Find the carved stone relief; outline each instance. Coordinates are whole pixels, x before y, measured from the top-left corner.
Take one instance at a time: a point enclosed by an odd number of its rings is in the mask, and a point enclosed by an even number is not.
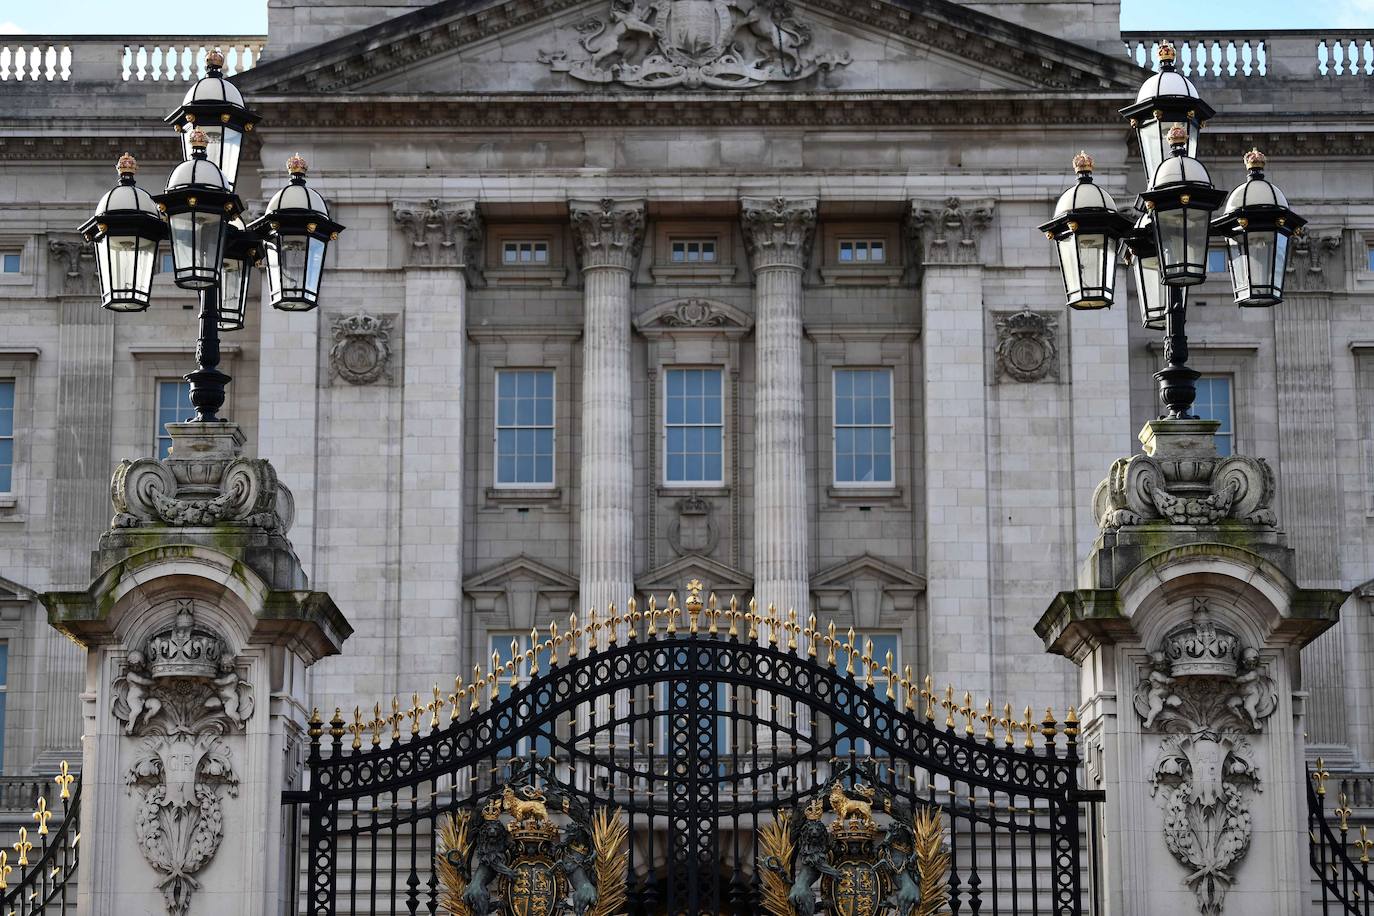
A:
[[[997,377],[1027,383],[1059,378],[1058,319],[1056,315],[1025,310],[1017,313],[1000,313],[996,315],[996,331],[995,360]]]
[[[381,380],[392,381],[390,367],[392,355],[391,338],[395,316],[387,315],[376,316],[361,311],[355,314],[336,318],[332,324],[333,342],[328,355],[331,374],[353,385],[369,385]]]
[[[570,215],[577,255],[583,268],[612,267],[633,270],[643,249],[646,211],[643,200],[623,201],[607,198],[596,201],[569,201]]]
[[[1199,911],[1207,916],[1221,912],[1235,867],[1248,851],[1252,830],[1251,799],[1262,787],[1249,736],[1258,733],[1279,705],[1277,691],[1256,648],[1242,646],[1240,638],[1214,622],[1208,599],[1194,599],[1190,622],[1169,632],[1151,654],[1135,692],[1134,705],[1146,731],[1165,735],[1148,780],[1163,810],[1163,839],[1170,852],[1188,873],[1184,881],[1194,891]]]
[[[693,494],[679,500],[676,505],[677,517],[670,521],[667,536],[670,546],[679,555],[710,555],[715,549],[719,540],[719,529],[712,517],[712,505],[707,498]]]
[[[125,777],[127,789],[138,802],[133,834],[146,861],[163,877],[160,885],[169,916],[185,916],[198,885],[196,874],[213,858],[223,837],[222,794],[237,796],[239,780],[225,736],[242,733],[254,710],[252,688],[240,678],[239,665],[221,636],[196,623],[193,601],[178,600],[174,622],[128,654],[123,672],[114,681],[112,711],[127,736],[141,740],[138,752]]]
[[[995,201],[991,199],[963,200],[957,197],[950,197],[942,201],[913,200],[907,229],[914,238],[915,250],[922,264],[974,264],[980,262],[980,242],[986,230],[991,226],[995,211]]]
[[[745,245],[755,270],[770,266],[805,267],[809,257],[815,232],[817,213],[817,200],[813,198],[792,199],[779,197],[770,199],[743,198],[741,218]]]
[[[49,239],[49,253],[61,267],[62,271],[60,290],[51,290],[64,295],[100,295],[100,287],[93,246],[79,237],[59,238]]]
[[[1290,291],[1331,289],[1333,285],[1326,273],[1333,254],[1340,250],[1341,234],[1339,230],[1314,230],[1305,227],[1290,239],[1290,250],[1285,271],[1285,288]]]
[[[794,82],[850,63],[846,52],[816,54],[811,51],[812,29],[786,0],[610,0],[606,13],[577,24],[578,37],[568,45],[540,53],[541,62],[580,81],[599,84],[617,83],[638,88],[750,88],[773,82]]]
[[[478,262],[481,234],[481,222],[475,201],[445,202],[435,197],[423,202],[393,201],[393,213],[395,221],[407,239],[405,264],[425,266],[475,266]]]

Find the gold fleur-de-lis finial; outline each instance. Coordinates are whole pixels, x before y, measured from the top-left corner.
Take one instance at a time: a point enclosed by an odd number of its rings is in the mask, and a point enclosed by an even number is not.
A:
[[[68,761],[64,760],[60,762],[60,774],[54,778],[61,791],[60,798],[65,801],[71,798],[70,787],[75,778],[69,771],[69,765]]]
[[[355,706],[355,712],[354,721],[347,727],[352,736],[351,747],[355,751],[360,749],[362,745],[362,735],[367,727],[362,718],[360,706]]]
[[[1360,860],[1362,864],[1368,864],[1370,861],[1370,851],[1374,846],[1374,840],[1369,839],[1368,826],[1361,826],[1360,831],[1360,839],[1355,841],[1353,845],[1360,850],[1361,855]]]
[[[1339,794],[1339,802],[1333,813],[1336,815],[1339,820],[1338,828],[1343,835],[1349,831],[1349,818],[1352,813],[1345,793]]]
[[[1330,775],[1329,771],[1324,767],[1324,758],[1318,757],[1315,769],[1312,774],[1313,778],[1316,783],[1316,794],[1319,796],[1324,796],[1326,792],[1325,784]]]
[[[13,844],[13,847],[18,854],[18,859],[17,863],[21,868],[29,866],[28,853],[33,849],[33,843],[28,840],[28,829],[22,826],[19,830],[19,840]]]
[[[49,834],[48,823],[52,816],[52,812],[48,810],[47,802],[45,797],[39,796],[37,803],[37,809],[33,812],[32,817],[38,825],[38,835],[45,836]],[[4,855],[1,851],[0,855]]]
[[[13,871],[13,867],[8,864],[8,856],[7,852],[0,850],[0,890],[8,889],[8,876]]]

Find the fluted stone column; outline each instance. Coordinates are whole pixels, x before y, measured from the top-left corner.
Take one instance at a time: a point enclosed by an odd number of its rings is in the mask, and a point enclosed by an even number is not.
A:
[[[805,410],[802,376],[802,277],[814,234],[817,203],[815,198],[746,199],[741,200],[744,237],[754,274],[756,323],[754,552],[755,593],[762,609],[775,604],[783,617],[792,608],[804,619],[809,608],[807,483],[804,440]]]
[[[580,482],[580,609],[595,607],[602,615],[611,604],[623,609],[633,590],[633,483],[631,369],[631,278],[643,245],[645,220],[644,200],[570,201],[570,215],[584,280],[584,329]]]

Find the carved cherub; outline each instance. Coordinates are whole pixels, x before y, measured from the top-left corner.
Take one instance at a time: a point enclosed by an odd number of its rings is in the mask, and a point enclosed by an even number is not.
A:
[[[1227,705],[1237,717],[1249,723],[1255,730],[1259,730],[1262,720],[1273,711],[1274,699],[1272,691],[1268,687],[1268,679],[1261,670],[1261,661],[1258,651],[1252,647],[1247,647],[1242,653],[1240,660],[1240,673],[1235,680],[1235,693],[1227,700]]]
[[[150,694],[155,681],[141,672],[144,666],[144,660],[141,652],[131,651],[127,659],[127,667],[123,677],[125,691],[123,699],[127,710],[127,718],[125,722],[125,734],[132,735],[141,718],[145,721],[151,720],[162,708],[161,700]]]
[[[1162,652],[1156,651],[1150,655],[1150,672],[1148,678],[1148,693],[1145,699],[1146,708],[1142,713],[1144,718],[1143,725],[1146,729],[1152,728],[1156,720],[1166,707],[1177,707],[1182,701],[1174,695],[1172,688],[1175,680],[1170,674],[1171,666],[1168,660]]]
[[[206,699],[206,706],[212,708],[218,706],[229,720],[236,726],[242,726],[247,716],[248,711],[241,708],[240,681],[233,658],[225,657],[220,659],[219,668],[221,675],[211,681],[215,695]]]

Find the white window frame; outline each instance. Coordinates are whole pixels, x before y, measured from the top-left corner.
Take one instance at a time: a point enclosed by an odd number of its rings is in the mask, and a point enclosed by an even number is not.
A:
[[[154,419],[154,432],[153,457],[159,459],[163,458],[161,446],[164,440],[171,442],[171,438],[167,433],[163,424],[161,415],[162,409],[161,394],[163,385],[175,383],[186,386],[189,394],[189,383],[182,378],[166,377],[159,377],[154,379],[154,403],[153,407]]]
[[[1229,439],[1230,449],[1229,455],[1237,455],[1237,428],[1235,380],[1234,374],[1223,372],[1212,372],[1199,375],[1198,381],[1211,380],[1223,380],[1227,383],[1228,409],[1230,420],[1230,430],[1217,429],[1216,437],[1224,437]]]
[[[897,412],[895,398],[895,372],[893,366],[834,366],[832,370],[831,380],[832,470],[832,483],[836,488],[857,489],[888,488],[896,485],[896,455],[895,424]],[[859,481],[841,481],[838,477],[838,432],[841,428],[852,429],[881,429],[886,427],[888,433],[889,477],[885,480]],[[838,386],[836,382],[840,372],[882,372],[888,381],[889,419],[888,424],[841,424],[838,420]]]
[[[10,376],[0,377],[0,386],[9,385],[12,392],[10,412],[10,435],[0,435],[0,441],[10,441],[9,487],[0,491],[0,496],[11,497],[15,495],[18,466],[18,443],[16,433],[19,408],[18,400],[19,394],[19,383],[17,378]]]
[[[888,245],[886,239],[882,237],[846,237],[837,238],[836,245],[836,263],[843,266],[864,265],[879,265],[886,266],[889,262],[887,256]],[[846,246],[849,246],[853,255],[849,260],[843,257]],[[874,259],[871,255],[876,248],[882,251],[882,257]],[[863,258],[858,257],[860,249],[866,253]]]
[[[1205,275],[1211,277],[1212,275],[1223,276],[1227,275],[1229,269],[1228,264],[1228,254],[1227,249],[1223,246],[1213,245],[1208,247],[1205,268]],[[1213,270],[1211,262],[1212,258],[1218,254],[1221,258],[1221,266],[1219,270]]]
[[[510,366],[496,369],[493,378],[493,385],[492,484],[493,488],[503,490],[548,490],[556,487],[557,474],[558,422],[557,410],[558,394],[557,369],[539,366]],[[545,372],[551,374],[553,385],[550,398],[552,415],[549,425],[521,426],[503,426],[500,422],[500,375],[507,372]],[[552,430],[551,463],[549,480],[540,482],[501,482],[499,478],[500,465],[499,434],[504,429],[547,429]]]
[[[726,375],[724,367],[717,365],[674,364],[662,367],[663,378],[659,437],[662,459],[661,480],[664,487],[686,489],[720,487],[724,486],[727,460],[726,413]],[[721,478],[712,480],[675,481],[669,479],[668,432],[670,428],[708,428],[719,425],[721,433]],[[720,376],[720,424],[697,423],[693,424],[670,424],[668,420],[669,376],[676,371],[693,371],[716,371]]]
[[[24,249],[19,247],[6,247],[0,248],[0,272],[8,276],[15,277],[22,276],[25,272],[25,264]],[[12,256],[18,259],[18,269],[14,271],[8,271],[4,269],[4,259]]]
[[[503,238],[501,242],[501,268],[538,267],[542,268],[551,266],[552,261],[551,245],[547,239],[525,238]],[[520,260],[519,255],[526,246],[530,252],[530,260]],[[512,250],[516,251],[517,259],[512,261],[506,259],[506,254]],[[544,256],[541,261],[537,256],[541,250]]]
[[[691,265],[695,264],[714,265],[719,264],[719,243],[717,238],[713,236],[670,236],[668,242],[668,259],[671,264],[678,265]],[[683,260],[678,260],[674,257],[676,246],[683,246],[684,252]],[[693,246],[696,246],[698,257],[694,260],[689,257]],[[710,258],[704,257],[709,248]]]

